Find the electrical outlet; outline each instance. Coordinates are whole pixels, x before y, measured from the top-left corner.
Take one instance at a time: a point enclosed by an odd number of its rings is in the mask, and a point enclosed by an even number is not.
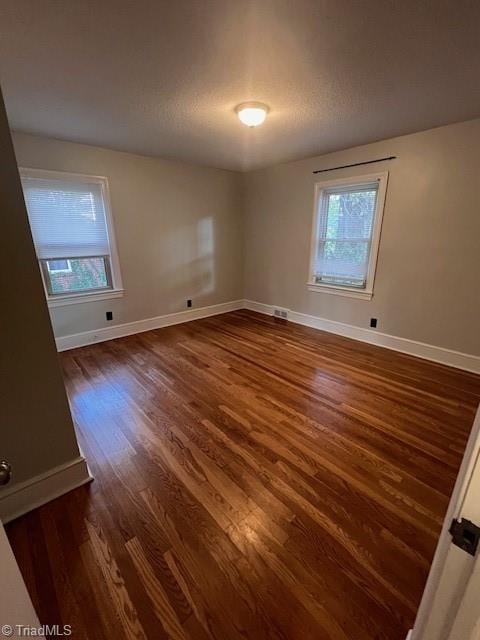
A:
[[[375,328],[377,327],[377,318],[371,318],[370,321],[370,327]]]
[[[190,308],[192,307],[192,301],[191,299],[187,299],[187,307]]]
[[[113,320],[113,312],[111,311],[107,311],[106,314],[106,320],[109,321]]]

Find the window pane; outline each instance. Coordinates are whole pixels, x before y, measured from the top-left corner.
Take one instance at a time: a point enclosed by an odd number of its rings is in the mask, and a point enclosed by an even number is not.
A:
[[[377,194],[377,185],[365,185],[361,187],[328,191],[324,194],[321,206],[322,215],[319,220],[319,232],[315,270],[315,281],[354,287],[365,287],[366,281]]]
[[[102,289],[111,288],[109,273],[106,262],[107,259],[103,257],[95,257],[91,258],[77,258],[66,260],[45,260],[47,268],[44,272],[49,281],[49,285],[50,293],[54,295],[88,291]],[[71,269],[67,271],[60,271],[55,267],[60,263],[68,263]]]
[[[365,283],[365,279],[367,270],[369,246],[369,241],[342,241],[328,240],[324,242],[323,252],[323,256],[317,281],[331,283],[343,284],[345,286],[352,286],[363,287]]]
[[[328,195],[327,221],[326,236],[327,239],[359,239],[370,238],[372,227],[377,191],[375,190],[362,191],[339,193],[332,193]]]

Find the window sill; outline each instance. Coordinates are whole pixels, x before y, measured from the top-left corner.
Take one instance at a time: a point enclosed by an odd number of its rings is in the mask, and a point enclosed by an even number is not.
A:
[[[124,289],[114,289],[112,290],[95,292],[74,294],[47,298],[48,307],[52,308],[82,303],[89,303],[104,300],[123,297],[124,293]]]
[[[307,283],[308,290],[320,293],[325,293],[347,297],[366,300],[371,300],[373,296],[373,292],[365,290],[358,290],[351,288],[336,287],[328,285],[322,285]]]

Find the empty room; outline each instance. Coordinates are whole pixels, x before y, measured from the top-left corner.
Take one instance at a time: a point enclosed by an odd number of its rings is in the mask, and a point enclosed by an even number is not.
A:
[[[464,0],[63,0],[0,0],[0,216],[2,318],[0,452],[0,638],[34,637],[88,640],[478,640],[480,636],[480,298],[480,4]]]

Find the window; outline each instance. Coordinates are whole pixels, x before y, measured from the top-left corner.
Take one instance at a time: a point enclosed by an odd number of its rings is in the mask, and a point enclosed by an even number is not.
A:
[[[72,269],[70,260],[51,260],[47,262],[47,267],[50,274],[61,273],[68,273],[72,272]]]
[[[21,169],[22,186],[34,242],[49,302],[52,306],[121,295],[121,282],[108,201],[108,187],[106,178],[28,169]]]
[[[349,179],[318,183],[316,189],[309,279],[308,286],[312,290],[370,299],[373,294],[373,287],[388,173],[370,175]]]

